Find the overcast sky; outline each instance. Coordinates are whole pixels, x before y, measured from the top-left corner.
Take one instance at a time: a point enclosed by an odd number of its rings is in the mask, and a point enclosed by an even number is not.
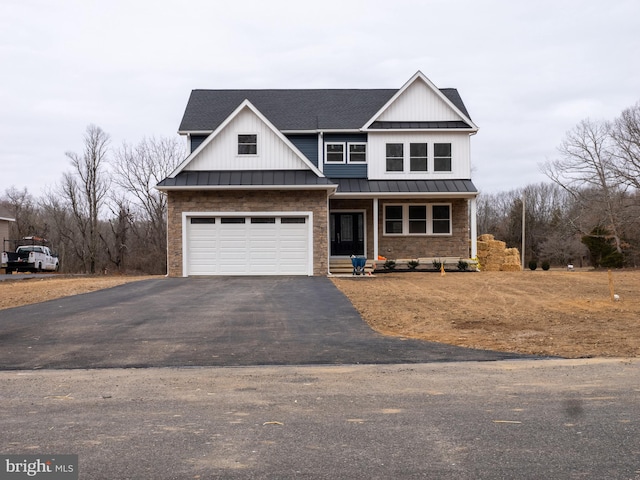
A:
[[[584,118],[611,120],[640,100],[640,2],[636,0],[539,0],[534,2],[469,0],[319,1],[289,0],[218,1],[210,0],[0,0],[0,196],[12,185],[38,196],[61,180],[61,174],[71,168],[65,151],[81,152],[84,130],[92,122],[110,134],[113,148],[149,137],[175,137],[191,89],[203,88],[399,88],[419,69],[437,86],[457,88],[480,131],[472,140],[473,181],[482,192],[499,192],[546,180],[539,172],[538,164],[553,157],[566,132]]]

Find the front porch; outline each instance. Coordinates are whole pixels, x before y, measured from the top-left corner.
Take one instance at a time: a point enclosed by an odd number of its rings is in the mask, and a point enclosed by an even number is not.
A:
[[[365,256],[371,263],[380,257],[398,261],[404,259],[430,259],[445,258],[468,259],[476,256],[475,240],[475,198],[440,198],[411,196],[392,198],[331,198],[329,204],[329,254],[332,273],[339,270],[350,269],[350,255]],[[417,229],[411,223],[411,229],[403,232],[392,230],[391,220],[385,217],[386,207],[399,205],[416,206],[426,211],[433,205],[447,205],[449,218],[444,232],[436,231],[431,225],[427,228],[427,221],[436,222],[431,218],[415,222]],[[410,223],[410,219],[404,219],[405,224]]]

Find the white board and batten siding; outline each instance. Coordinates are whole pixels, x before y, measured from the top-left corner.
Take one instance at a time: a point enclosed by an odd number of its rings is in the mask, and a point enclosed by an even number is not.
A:
[[[202,151],[185,166],[184,171],[202,170],[305,170],[309,168],[293,150],[266,124],[253,112],[249,108],[245,108],[237,114],[213,140],[204,147]],[[257,155],[238,155],[238,134],[257,134]]]
[[[460,179],[471,179],[470,146],[470,135],[465,132],[453,132],[449,133],[441,132],[369,132],[368,137],[368,156],[369,160],[368,177],[372,180],[406,179],[435,180]],[[409,172],[409,148],[410,143],[427,143],[428,153],[428,172]],[[386,143],[404,143],[404,172],[386,172]],[[451,172],[434,172],[433,167],[434,143],[450,143],[452,153]]]
[[[215,275],[313,275],[312,212],[240,212],[236,213],[224,212],[184,212],[183,217],[183,276]],[[222,219],[238,219],[244,217],[244,223],[225,223]],[[252,223],[251,218],[266,220],[268,223]],[[198,219],[194,223],[190,219]]]
[[[423,121],[428,119],[430,121],[459,121],[464,119],[431,88],[422,81],[415,81],[391,104],[375,119],[378,121]]]

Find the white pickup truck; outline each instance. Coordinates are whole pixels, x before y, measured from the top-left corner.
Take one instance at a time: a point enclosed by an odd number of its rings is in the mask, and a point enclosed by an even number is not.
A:
[[[59,267],[59,260],[57,256],[52,254],[49,246],[32,244],[30,245],[21,245],[16,248],[15,252],[2,252],[1,257],[0,268],[4,268],[7,274],[11,274],[15,271],[20,272],[58,271]]]

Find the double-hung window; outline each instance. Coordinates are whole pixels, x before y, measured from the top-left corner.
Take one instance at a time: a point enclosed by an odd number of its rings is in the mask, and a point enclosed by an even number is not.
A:
[[[257,155],[257,134],[238,134],[238,155]]]
[[[451,143],[434,143],[434,171],[439,172],[451,172],[452,166]]]
[[[401,143],[386,143],[386,172],[402,172],[404,169],[404,145]]]
[[[345,143],[325,143],[325,163],[345,163]]]
[[[366,155],[366,149],[367,143],[348,143],[348,163],[366,163],[367,160]]]
[[[426,172],[428,169],[427,165],[428,165],[427,143],[410,143],[410,172]]]
[[[388,204],[384,206],[384,235],[402,236],[423,235],[450,235],[452,232],[452,225],[451,204]]]

